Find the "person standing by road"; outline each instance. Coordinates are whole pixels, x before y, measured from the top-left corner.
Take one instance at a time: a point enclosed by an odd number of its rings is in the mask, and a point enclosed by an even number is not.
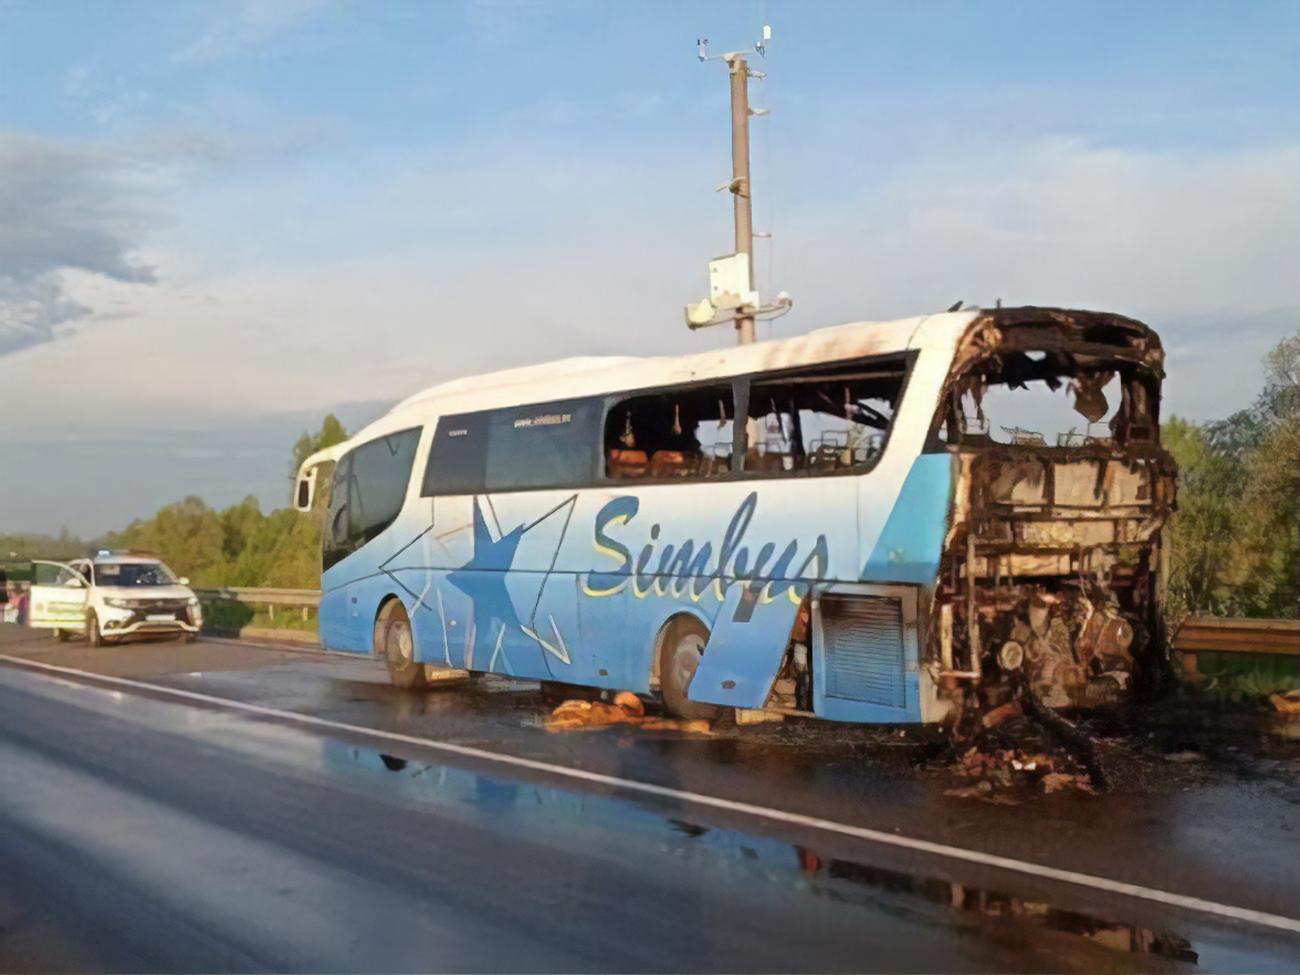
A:
[[[4,622],[5,618],[8,600],[8,585],[7,574],[3,567],[0,567],[0,622]]]

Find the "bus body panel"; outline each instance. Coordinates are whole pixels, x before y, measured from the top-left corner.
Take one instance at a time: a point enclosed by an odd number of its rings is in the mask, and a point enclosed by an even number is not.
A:
[[[799,602],[816,582],[908,581],[917,567],[900,568],[896,558],[864,574],[868,541],[873,553],[880,547],[876,536],[897,521],[899,504],[932,504],[930,512],[912,511],[913,517],[942,522],[949,502],[900,485],[935,483],[915,472],[933,404],[930,391],[947,371],[944,353],[921,354],[884,451],[873,469],[861,474],[636,485],[425,498],[418,493],[428,443],[417,458],[407,501],[397,519],[383,533],[326,571],[320,619],[323,644],[333,649],[370,653],[374,623],[383,600],[397,596],[409,612],[418,659],[430,664],[646,693],[651,690],[657,634],[676,615],[692,615],[715,632],[753,577],[763,582],[762,602],[746,640],[724,633],[705,677],[728,702],[759,708],[780,664]],[[914,545],[907,557],[937,565],[938,552],[916,553]]]
[[[769,595],[767,584],[739,582],[730,586],[714,622],[704,655],[689,687],[688,696],[693,701],[749,709],[763,708],[781,665],[802,599],[802,592],[798,601]]]
[[[344,584],[322,590],[321,600],[318,609],[318,625],[321,643],[327,649],[339,651],[355,651],[359,648],[354,647],[348,633],[348,601],[347,586]]]
[[[921,455],[916,458],[899,492],[887,519],[860,572],[860,581],[912,583],[927,587],[933,587],[942,554],[944,540],[949,528],[954,484],[952,457],[946,452]]]

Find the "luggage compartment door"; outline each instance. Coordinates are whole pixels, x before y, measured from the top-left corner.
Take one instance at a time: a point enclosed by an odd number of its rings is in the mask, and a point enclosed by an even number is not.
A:
[[[764,598],[766,585],[738,583],[729,586],[688,692],[688,697],[698,702],[750,709],[763,708],[782,662],[800,605],[790,597],[791,582],[780,582],[778,593]]]

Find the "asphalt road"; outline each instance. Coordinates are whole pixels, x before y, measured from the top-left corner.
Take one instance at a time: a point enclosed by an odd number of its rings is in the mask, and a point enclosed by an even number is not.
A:
[[[33,640],[31,634],[0,626],[0,653],[348,723],[356,730],[328,733],[153,692],[0,666],[0,967],[4,970],[419,970],[423,971],[862,970],[1293,970],[1300,966],[1300,936],[1278,929],[853,839],[677,800],[584,786],[560,775],[464,758],[365,732],[393,732],[793,811],[1070,867],[1295,918],[1296,804],[1290,753],[1273,753],[1250,774],[1231,764],[1188,771],[1175,762],[1144,793],[1045,799],[1008,809],[943,798],[943,775],[916,760],[927,744],[826,726],[739,731],[704,739],[621,730],[551,736],[538,728],[542,707],[531,689],[502,682],[414,697],[391,691],[374,662],[224,643],[141,645],[100,650]],[[1123,851],[1158,834],[1157,849],[1123,863]],[[1078,848],[1101,844],[1091,861]]]

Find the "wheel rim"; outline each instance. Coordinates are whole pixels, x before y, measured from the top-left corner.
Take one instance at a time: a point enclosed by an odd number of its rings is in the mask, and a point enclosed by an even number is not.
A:
[[[413,663],[413,644],[410,628],[403,621],[396,621],[389,627],[386,643],[386,653],[393,664],[400,667]]]
[[[673,687],[685,694],[693,679],[702,658],[704,642],[697,634],[688,634],[679,641],[670,659],[670,679]]]

